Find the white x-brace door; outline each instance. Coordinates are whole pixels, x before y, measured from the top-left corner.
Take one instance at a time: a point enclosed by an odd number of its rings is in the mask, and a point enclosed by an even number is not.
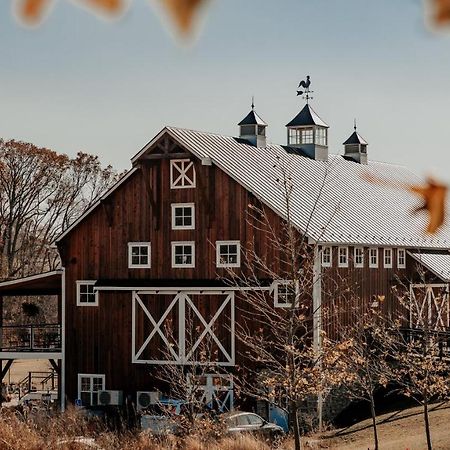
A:
[[[178,365],[193,364],[209,364],[214,363],[221,366],[232,366],[235,362],[235,328],[234,292],[212,291],[205,292],[201,291],[179,291],[175,292],[165,291],[132,291],[132,362],[144,364],[174,364]],[[143,300],[143,296],[156,294],[161,295],[168,295],[172,297],[167,307],[159,319],[155,319]],[[201,296],[213,296],[222,298],[216,310],[210,317],[205,318],[200,311],[194,299]],[[211,354],[211,360],[205,361],[194,361],[196,352],[207,339],[217,348],[218,357],[216,362]],[[155,336],[159,337],[164,348],[165,359],[153,359],[144,356]],[[144,338],[143,342],[137,342],[138,315],[143,313],[149,324],[149,331]],[[177,327],[176,338],[174,343],[174,336],[168,336],[163,326],[166,320],[174,312],[177,318],[177,323],[172,325]],[[229,343],[228,348],[220,339],[216,330],[219,327],[224,334],[224,327],[222,322],[226,322]],[[188,316],[195,319],[200,325],[193,330],[187,330]]]
[[[188,374],[187,377],[188,386],[192,386],[200,390],[199,397],[200,395],[199,402],[212,407],[217,407],[220,412],[232,411],[234,407],[234,389],[233,376],[230,374],[204,374],[199,376]]]
[[[448,329],[450,322],[449,296],[447,284],[412,284],[410,288],[410,324],[411,328],[423,328],[427,326],[432,330],[444,330]]]

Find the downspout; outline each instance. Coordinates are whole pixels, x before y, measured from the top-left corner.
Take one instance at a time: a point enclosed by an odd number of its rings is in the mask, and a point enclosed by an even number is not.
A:
[[[61,349],[62,353],[61,360],[61,368],[60,373],[61,379],[60,384],[61,382],[60,391],[61,395],[60,404],[61,411],[64,412],[65,410],[66,386],[66,375],[65,354],[66,356],[65,347],[65,338],[66,334],[65,329],[66,290],[66,272],[64,266],[62,269],[62,284],[61,307]]]
[[[314,247],[313,282],[313,349],[317,352],[321,351],[321,345],[322,313],[321,309],[322,303],[322,278],[321,255],[320,247],[316,244]],[[317,412],[319,424],[319,431],[322,431],[323,401],[322,392],[319,392],[317,402]]]

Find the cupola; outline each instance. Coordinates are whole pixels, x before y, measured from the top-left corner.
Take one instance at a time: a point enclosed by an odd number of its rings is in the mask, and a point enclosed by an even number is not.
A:
[[[348,139],[343,143],[345,151],[344,156],[348,159],[350,159],[361,164],[368,164],[367,149],[368,143],[361,137],[357,131],[356,121],[355,120],[354,131]]]
[[[288,146],[300,148],[311,158],[318,160],[324,161],[328,160],[328,130],[329,126],[322,120],[312,108],[308,102],[296,117],[286,125],[287,129]]]
[[[253,145],[257,147],[266,147],[266,132],[267,124],[256,112],[254,108],[254,102],[252,102],[252,108],[248,115],[237,125],[240,127],[240,138],[244,139],[248,141]]]

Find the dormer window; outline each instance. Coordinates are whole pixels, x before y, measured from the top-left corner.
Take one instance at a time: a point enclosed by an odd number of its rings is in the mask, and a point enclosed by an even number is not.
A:
[[[196,188],[196,176],[194,164],[191,160],[187,159],[180,160],[170,160],[170,171],[171,189],[177,189]]]

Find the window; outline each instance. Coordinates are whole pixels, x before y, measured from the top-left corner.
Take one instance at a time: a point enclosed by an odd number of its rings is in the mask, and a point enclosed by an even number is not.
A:
[[[98,292],[94,290],[94,286],[96,282],[95,280],[83,280],[76,282],[77,288],[77,306],[98,306]]]
[[[327,144],[327,132],[326,128],[316,128],[315,133],[315,143],[319,145],[326,146]]]
[[[195,229],[195,205],[192,203],[181,203],[177,204],[172,204],[172,229]]]
[[[384,267],[387,268],[392,268],[392,249],[388,248],[385,248],[384,251]]]
[[[193,162],[188,159],[181,160],[170,160],[170,169],[171,189],[195,188],[196,182],[196,177],[195,170]]]
[[[195,242],[172,242],[172,268],[195,268]]]
[[[93,406],[98,405],[98,392],[105,390],[105,375],[101,374],[78,374],[78,398],[81,400],[82,406]]]
[[[302,129],[301,132],[301,144],[309,144],[314,143],[314,131],[311,127],[310,129]]]
[[[355,247],[354,252],[354,266],[357,268],[363,268],[364,266],[364,248],[360,247]]]
[[[369,251],[369,267],[372,268],[378,268],[378,248],[370,248]]]
[[[293,302],[295,302],[297,296],[299,291],[299,286],[298,282],[288,281],[275,281],[273,286],[274,302],[274,307],[292,307]]]
[[[323,247],[322,249],[321,262],[323,267],[331,267],[332,265],[332,248],[330,247]]]
[[[151,268],[151,244],[147,242],[129,242],[128,245],[128,268]]]
[[[406,254],[405,249],[398,249],[397,252],[397,267],[400,268],[406,268]]]
[[[348,267],[348,247],[339,247],[339,251],[338,266],[341,267]]]
[[[240,241],[216,241],[216,263],[217,267],[240,267]]]

